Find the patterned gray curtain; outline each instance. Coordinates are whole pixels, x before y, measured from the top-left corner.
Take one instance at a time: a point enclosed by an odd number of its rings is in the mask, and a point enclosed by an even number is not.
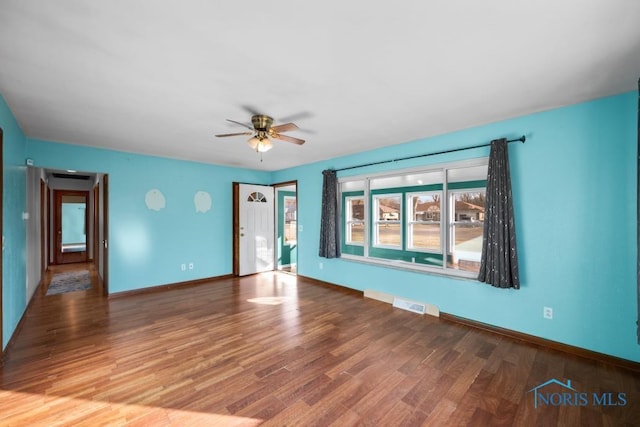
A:
[[[506,139],[499,139],[491,142],[491,150],[489,159],[485,206],[485,219],[480,270],[478,280],[496,287],[520,289],[516,246],[515,225],[513,212],[511,187],[508,156],[508,144]]]
[[[339,224],[340,222],[338,204],[338,181],[336,171],[330,170],[323,170],[323,177],[322,204],[320,238],[319,257],[334,258],[340,257]]]

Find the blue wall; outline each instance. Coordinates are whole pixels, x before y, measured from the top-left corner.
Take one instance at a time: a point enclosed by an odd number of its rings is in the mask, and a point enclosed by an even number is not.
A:
[[[25,309],[26,234],[21,212],[25,210],[26,176],[23,159],[33,157],[36,166],[108,173],[110,178],[110,290],[116,292],[231,273],[231,181],[267,183],[298,180],[298,224],[304,227],[298,234],[298,273],[360,290],[373,289],[435,304],[444,312],[639,362],[640,348],[636,342],[636,172],[636,93],[628,93],[418,141],[270,173],[195,163],[29,139],[25,139],[4,101],[0,102],[0,124],[5,130],[4,231],[7,239],[4,259],[4,344],[8,341]],[[476,144],[500,137],[516,137],[527,134],[527,144],[511,144],[510,149],[522,286],[518,291],[497,289],[475,282],[380,267],[343,260],[329,260],[318,257],[322,170]],[[485,156],[489,150],[481,149],[350,171],[351,175]],[[143,200],[147,190],[159,188],[167,199],[166,209],[157,212],[147,209]],[[213,200],[213,209],[205,214],[195,212],[193,197],[196,191],[209,191]],[[546,320],[541,316],[544,305],[554,309],[554,320]],[[180,264],[194,262],[195,270],[180,271]]]
[[[229,274],[232,272],[232,221],[231,202],[233,181],[270,184],[270,173],[155,157],[28,139],[28,155],[38,167],[109,173],[109,289],[110,293]],[[145,194],[152,189],[159,189],[165,197],[166,207],[159,211],[149,210],[145,203]],[[195,211],[194,196],[197,191],[207,191],[212,197],[212,209],[205,213]],[[180,267],[184,264],[194,263],[194,269],[182,271]]]
[[[640,348],[636,340],[637,293],[636,288],[637,220],[636,216],[637,96],[634,92],[478,127],[458,132],[276,172],[273,177],[275,182],[298,180],[298,220],[303,229],[298,235],[298,274],[361,290],[372,289],[435,304],[444,312],[509,329],[635,361],[640,361]],[[336,168],[483,143],[499,137],[515,138],[523,134],[527,136],[526,144],[510,144],[510,154],[522,287],[519,291],[498,289],[480,283],[369,265],[341,259],[330,260],[318,257],[322,176],[322,169]],[[473,150],[350,171],[350,175],[458,160],[489,155],[487,148]],[[554,308],[554,320],[543,319],[543,306]]]
[[[25,137],[3,97],[0,95],[0,126],[4,130],[3,143],[3,231],[5,238],[5,248],[2,254],[3,260],[3,270],[2,274],[3,286],[3,338],[2,347],[5,348],[26,307],[26,225],[22,217],[22,212],[26,211],[26,142]]]

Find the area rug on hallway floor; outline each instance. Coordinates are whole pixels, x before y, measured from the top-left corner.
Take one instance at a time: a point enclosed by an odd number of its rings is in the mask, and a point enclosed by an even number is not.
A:
[[[52,295],[90,289],[91,287],[90,273],[86,270],[79,270],[81,271],[76,271],[60,273],[56,273],[53,277],[47,291],[46,295]]]

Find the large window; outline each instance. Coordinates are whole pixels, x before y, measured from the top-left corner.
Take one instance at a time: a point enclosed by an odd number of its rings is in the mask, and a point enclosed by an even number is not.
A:
[[[364,261],[435,272],[460,276],[473,277],[479,269],[485,210],[484,204],[487,169],[487,158],[428,167],[424,169],[340,179],[341,183],[343,229],[342,252],[346,258],[353,257]]]

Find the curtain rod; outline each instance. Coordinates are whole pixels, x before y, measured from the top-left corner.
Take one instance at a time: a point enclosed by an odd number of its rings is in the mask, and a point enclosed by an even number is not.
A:
[[[426,157],[435,155],[444,154],[461,151],[483,147],[491,146],[491,143],[487,143],[478,145],[453,149],[442,151],[430,153],[411,156],[382,161],[375,162],[363,164],[342,168],[336,169],[336,172],[358,168],[382,164],[389,163],[417,158]],[[507,143],[516,142],[521,142],[525,144],[526,138],[524,135],[519,138],[511,140],[507,140]]]

